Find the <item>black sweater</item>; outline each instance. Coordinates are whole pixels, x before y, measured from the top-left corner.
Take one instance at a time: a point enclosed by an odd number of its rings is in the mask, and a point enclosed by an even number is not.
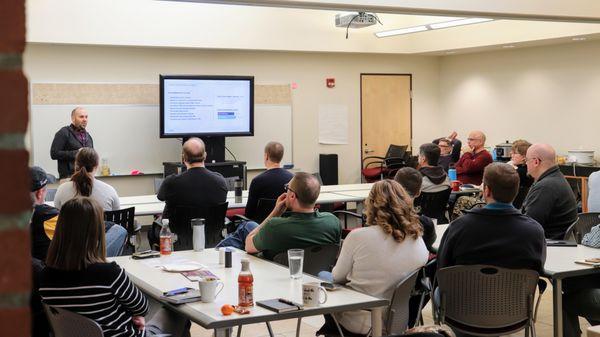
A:
[[[465,265],[484,264],[513,269],[530,269],[542,274],[546,253],[546,245],[543,228],[534,220],[511,207],[500,209],[481,208],[470,211],[450,224],[442,238],[438,252],[438,269],[456,265]]]
[[[570,186],[557,166],[554,166],[541,175],[538,179],[531,187],[523,204],[523,213],[531,217],[541,224],[544,229],[546,238],[553,239],[563,239],[565,233],[567,229],[577,218],[577,206],[574,194]]]
[[[73,174],[75,157],[79,149],[83,147],[88,147],[93,148],[93,140],[90,134],[86,131],[85,141],[83,143],[79,138],[72,124],[69,126],[62,127],[55,135],[50,150],[51,158],[58,161],[58,170],[60,179],[67,178]]]
[[[262,212],[257,209],[259,199],[263,198],[268,199],[276,199],[284,192],[284,185],[292,179],[293,174],[282,168],[274,168],[266,171],[255,177],[252,181],[250,185],[248,199],[245,210],[245,216],[261,224],[268,214],[258,214]]]

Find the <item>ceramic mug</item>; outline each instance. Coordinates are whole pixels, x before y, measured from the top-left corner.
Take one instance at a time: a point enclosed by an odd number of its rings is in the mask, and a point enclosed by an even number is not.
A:
[[[211,303],[215,301],[217,295],[223,290],[224,284],[217,279],[213,277],[208,277],[199,280],[199,289],[201,296],[201,301],[205,303]],[[218,285],[221,285],[220,289],[217,291]]]
[[[320,283],[314,282],[309,283],[305,283],[302,285],[303,293],[303,302],[304,306],[309,307],[315,307],[326,302],[327,300],[327,294],[325,288],[320,285]],[[321,302],[321,297],[324,299]],[[320,296],[322,292],[323,296]]]

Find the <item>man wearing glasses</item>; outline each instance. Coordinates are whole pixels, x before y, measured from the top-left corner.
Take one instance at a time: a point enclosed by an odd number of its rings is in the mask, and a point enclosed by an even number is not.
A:
[[[546,238],[551,239],[562,239],[567,229],[577,218],[577,206],[575,198],[571,188],[569,184],[557,166],[555,160],[555,151],[549,144],[533,144],[527,151],[525,160],[528,173],[535,180],[527,195],[523,205],[523,212],[533,218],[541,224],[544,229]]]
[[[304,248],[317,245],[339,244],[341,236],[341,230],[338,218],[332,214],[315,210],[315,204],[320,192],[320,185],[318,181],[313,175],[303,172],[298,172],[284,188],[285,192],[278,197],[275,207],[266,219],[259,225],[254,222],[249,221],[239,226],[237,230],[219,243],[217,247],[231,246],[245,250],[249,253],[255,253],[262,252],[265,258],[272,259],[275,255],[293,248]]]
[[[470,150],[464,153],[455,166],[458,180],[465,184],[479,185],[482,183],[483,173],[486,166],[494,161],[488,151],[484,148],[486,137],[484,133],[480,131],[472,131],[468,136],[467,143]]]

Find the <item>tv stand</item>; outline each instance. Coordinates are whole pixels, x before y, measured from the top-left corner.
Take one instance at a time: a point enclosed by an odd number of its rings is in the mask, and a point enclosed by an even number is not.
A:
[[[202,139],[205,145],[205,149],[207,154],[207,158],[205,160],[206,163],[213,162],[225,162],[225,136],[204,136],[198,138]],[[185,136],[182,141],[182,144],[190,138]]]

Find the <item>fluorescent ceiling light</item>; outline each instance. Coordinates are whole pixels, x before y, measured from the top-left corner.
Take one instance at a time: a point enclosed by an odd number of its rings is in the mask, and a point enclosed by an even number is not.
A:
[[[427,26],[421,25],[422,26],[418,26],[393,30],[378,32],[374,34],[379,38],[397,35],[402,35],[407,34],[424,31],[428,30]]]
[[[485,18],[463,18],[459,19],[445,22],[435,23],[424,25],[405,28],[391,30],[374,33],[379,38],[400,35],[408,34],[430,30],[447,28],[464,25],[474,24],[492,21],[495,19]]]
[[[485,18],[467,18],[463,19],[455,20],[444,22],[428,24],[429,28],[434,29],[440,29],[458,26],[465,25],[481,23],[486,22],[492,21],[495,19]]]

